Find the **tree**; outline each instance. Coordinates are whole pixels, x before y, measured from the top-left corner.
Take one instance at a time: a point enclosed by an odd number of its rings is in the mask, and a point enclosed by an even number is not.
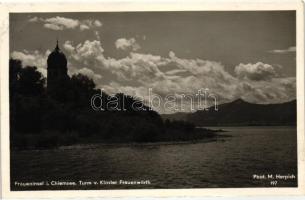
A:
[[[81,107],[86,107],[90,106],[90,102],[91,98],[94,94],[98,93],[98,90],[94,88],[96,86],[93,80],[84,75],[79,73],[80,74],[73,75],[70,80],[70,86],[69,97],[71,102],[72,100],[74,104]]]
[[[10,86],[9,84],[10,92],[10,115],[11,130],[21,132],[36,132],[41,130],[41,120],[43,112],[41,108],[41,100],[45,93],[45,79],[40,72],[38,72],[36,67],[32,66],[22,67],[22,62],[19,60],[9,59],[9,76]]]
[[[26,67],[21,69],[20,74],[19,81],[20,87],[19,85],[20,91],[21,93],[27,96],[37,96],[45,94],[45,84],[46,80],[42,75],[41,73],[37,71],[37,67],[33,66],[28,66]]]
[[[11,95],[18,94],[26,96],[39,96],[45,94],[45,86],[46,80],[43,76],[38,70],[37,72],[37,67],[33,66],[29,66],[23,67],[21,61],[19,60],[10,59],[9,63],[10,67],[9,71],[10,89]]]
[[[9,89],[10,95],[11,97],[15,95],[19,90],[19,79],[20,75],[19,75],[22,68],[22,64],[20,60],[10,59],[9,62]]]

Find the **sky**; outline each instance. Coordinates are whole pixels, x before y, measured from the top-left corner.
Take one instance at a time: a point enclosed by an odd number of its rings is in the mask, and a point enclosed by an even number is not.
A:
[[[152,93],[164,99],[170,95],[181,98],[181,94],[195,94],[201,89],[208,89],[209,93],[217,97],[219,103],[229,102],[239,98],[255,103],[276,103],[285,102],[296,98],[296,19],[294,11],[232,11],[220,12],[195,11],[191,12],[114,12],[92,13],[10,13],[10,56],[23,61],[24,66],[31,65],[37,66],[39,71],[46,77],[46,59],[50,52],[54,50],[58,38],[60,47],[67,57],[69,74],[83,73],[93,79],[98,87],[103,89],[110,94],[121,92],[148,100],[149,96],[149,88],[152,88]],[[192,101],[184,100],[184,111],[190,111]],[[155,109],[162,113],[170,113],[175,111],[163,107]]]

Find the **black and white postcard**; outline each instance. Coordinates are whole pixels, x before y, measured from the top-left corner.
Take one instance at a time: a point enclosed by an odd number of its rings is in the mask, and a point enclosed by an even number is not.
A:
[[[2,192],[4,197],[37,196],[160,196],[225,195],[229,193],[234,195],[279,194],[304,194],[304,78],[303,7],[302,3],[256,5],[252,4],[187,4],[183,7],[175,5],[122,5],[109,3],[104,5],[42,5],[7,5],[1,7],[1,87],[1,159]]]

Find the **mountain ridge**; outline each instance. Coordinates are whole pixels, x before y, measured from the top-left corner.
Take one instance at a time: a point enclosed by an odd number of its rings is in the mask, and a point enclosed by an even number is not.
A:
[[[219,110],[215,111],[214,106],[210,107],[206,110],[198,110],[193,113],[181,113],[165,114],[161,115],[163,119],[176,120],[180,120],[187,121],[193,123],[198,126],[260,126],[283,125],[296,125],[296,99],[287,102],[274,104],[261,104],[251,103],[246,101],[242,99],[237,99],[231,102],[218,105],[218,109]]]

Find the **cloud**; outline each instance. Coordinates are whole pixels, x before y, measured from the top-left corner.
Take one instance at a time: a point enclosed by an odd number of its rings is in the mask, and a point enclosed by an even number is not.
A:
[[[251,80],[258,81],[264,80],[268,80],[277,76],[277,72],[276,72],[274,67],[271,65],[260,62],[258,62],[254,64],[251,63],[245,64],[242,63],[235,67],[235,71],[236,75],[240,78],[247,78]]]
[[[165,74],[168,75],[175,75],[181,73],[187,72],[187,70],[183,69],[174,69],[172,70],[166,71]]]
[[[61,30],[65,29],[61,26],[55,24],[51,24],[47,23],[48,24],[44,24],[44,27],[48,29],[57,30]]]
[[[140,45],[136,42],[135,38],[125,39],[127,38],[120,38],[116,40],[115,45],[117,49],[125,50],[129,50],[136,51],[140,49]]]
[[[169,57],[171,58],[175,58],[176,57],[174,52],[172,51],[169,52]]]
[[[94,80],[96,82],[98,82],[102,77],[101,75],[96,73],[92,70],[88,68],[84,67],[85,68],[82,68],[76,71],[74,74],[80,74],[78,73],[85,75],[90,78]]]
[[[36,16],[31,18],[27,21],[32,22],[38,22],[38,17],[37,18]]]
[[[101,27],[102,25],[102,23],[98,20],[94,20],[93,25],[97,27]]]
[[[142,54],[131,52],[130,55],[124,58],[120,59],[109,58],[100,60],[102,62],[101,66],[102,66],[113,74],[117,76],[117,78],[126,82],[132,82],[140,84],[144,84],[158,79],[163,77],[164,75],[158,67],[164,64],[164,60],[161,56],[157,56],[149,54]]]
[[[65,50],[70,53],[70,56],[76,61],[80,62],[84,64],[88,64],[93,62],[97,62],[104,57],[103,54],[104,50],[101,45],[101,42],[96,40],[92,41],[87,40],[83,43],[81,43],[75,46],[74,47],[71,41],[66,41],[63,45],[64,50]]]
[[[80,25],[80,30],[83,30],[81,31],[86,30],[90,29],[91,28],[87,25],[83,24]]]
[[[88,30],[92,28],[94,28],[101,27],[102,25],[102,24],[99,20],[85,19],[87,20],[82,20],[78,23],[80,23],[80,30]]]
[[[292,47],[288,47],[287,49],[277,49],[268,51],[269,53],[278,54],[284,54],[289,53],[296,52],[296,47],[294,46],[290,46]]]
[[[125,57],[118,59],[105,56],[102,42],[98,40],[87,40],[76,45],[71,41],[66,41],[63,45],[63,50],[68,59],[69,67],[68,65],[69,74],[82,73],[92,78],[96,83],[99,88],[103,88],[106,92],[111,94],[119,92],[123,92],[129,95],[141,97],[148,101],[149,88],[152,88],[154,94],[159,95],[164,98],[170,94],[177,96],[180,94],[196,94],[199,89],[204,89],[208,88],[210,93],[216,95],[220,103],[231,101],[238,98],[242,98],[250,102],[257,103],[276,103],[288,101],[296,98],[296,82],[295,77],[279,77],[277,70],[278,68],[269,64],[259,62],[254,64],[239,64],[235,69],[235,74],[230,74],[222,63],[216,61],[199,59],[180,58],[172,51],[166,56],[131,52]],[[39,56],[44,57],[46,55],[33,52],[13,52],[14,55],[27,61],[35,61]],[[186,111],[191,107],[191,101],[185,101]],[[41,60],[39,65],[44,62],[44,69],[47,62]],[[171,111],[161,109],[160,112],[169,112]]]
[[[45,20],[41,19],[47,24],[44,24],[45,29],[46,28],[49,28],[55,30],[72,29],[73,29],[79,26],[80,24],[79,20],[72,19],[63,17],[56,16],[56,17],[44,19]],[[48,26],[45,25],[48,24]]]
[[[239,83],[239,88],[238,95],[242,97],[244,99],[250,102],[259,103],[278,103],[288,101],[296,98],[296,78],[294,77],[285,77],[281,78],[273,78],[272,80],[266,81],[244,81],[244,80]]]
[[[40,22],[43,23],[43,27],[47,28],[48,29],[59,31],[60,30],[71,29],[75,29],[77,28],[82,31],[87,30],[94,28],[101,27],[102,25],[102,23],[98,20],[89,19],[81,20],[63,17],[58,16],[50,18],[39,18],[35,16],[35,17],[29,19],[28,21],[32,23],[36,23]]]
[[[71,53],[72,52],[75,50],[75,46],[74,48],[73,45],[71,41],[67,41],[63,44],[63,48],[67,51]]]
[[[144,95],[148,93],[148,88],[152,88],[159,95],[163,96],[176,93],[196,93],[198,89],[207,88],[216,95],[223,101],[229,101],[236,98],[243,98],[252,102],[273,102],[289,100],[295,96],[294,88],[295,83],[294,79],[278,78],[276,68],[268,64],[259,62],[254,64],[240,64],[235,68],[236,76],[230,74],[220,62],[198,59],[186,59],[177,57],[173,51],[169,52],[169,57],[163,57],[158,55],[146,54],[132,52],[126,57],[119,59],[104,57],[104,50],[100,41],[95,40],[91,41],[88,40],[72,47],[76,49],[71,55],[74,63],[80,62],[84,65],[83,60],[90,60],[90,68],[97,69],[106,74],[112,74],[111,84],[97,84],[113,92],[115,89],[120,90],[129,91],[131,95],[136,93]],[[169,66],[172,70],[166,70]],[[146,91],[142,88],[146,88]]]
[[[94,33],[96,37],[97,40],[101,40],[100,36],[99,31],[95,31]]]
[[[47,77],[47,71],[46,66],[47,58],[50,53],[50,52],[48,49],[45,53],[41,53],[38,51],[27,51],[25,50],[20,52],[18,51],[13,51],[11,54],[11,58],[21,60],[24,67],[27,66],[36,66],[38,71],[42,73],[44,77]]]

